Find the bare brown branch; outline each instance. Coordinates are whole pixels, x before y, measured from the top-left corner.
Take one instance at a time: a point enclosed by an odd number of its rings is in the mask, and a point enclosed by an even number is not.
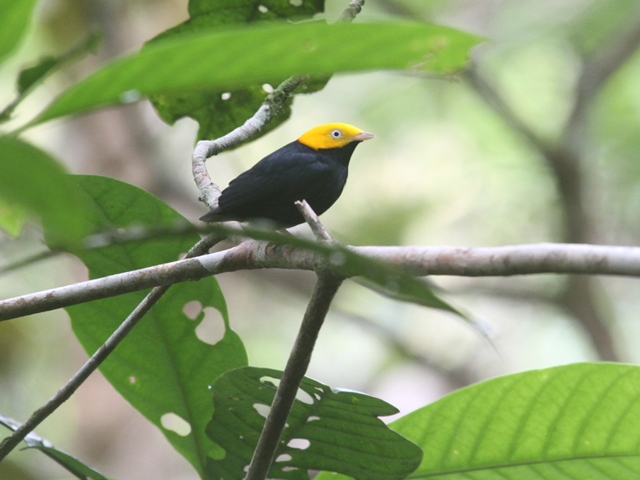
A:
[[[325,272],[319,273],[314,291],[307,308],[295,342],[275,395],[274,400],[266,420],[251,462],[246,480],[262,480],[266,478],[272,463],[290,411],[293,405],[299,387],[309,366],[313,349],[332,300],[342,282],[342,278]]]
[[[383,262],[417,276],[438,275],[467,276],[471,277],[524,275],[548,273],[567,274],[614,275],[640,277],[640,247],[625,247],[572,244],[530,244],[498,247],[378,247],[374,246],[348,247],[353,252],[369,259]],[[195,280],[208,276],[232,271],[271,268],[314,270],[330,268],[332,262],[316,251],[289,245],[248,240],[228,250],[92,280],[0,301],[0,321],[55,309],[152,287]]]

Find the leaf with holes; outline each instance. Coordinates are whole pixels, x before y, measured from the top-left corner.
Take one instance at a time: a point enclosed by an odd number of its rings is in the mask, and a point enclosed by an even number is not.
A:
[[[101,367],[101,371],[114,387],[137,409],[161,430],[176,449],[201,473],[206,459],[216,449],[205,433],[205,427],[213,412],[208,387],[217,376],[230,369],[246,365],[246,354],[240,339],[230,328],[224,298],[213,276],[194,283],[174,285],[140,322]],[[92,204],[103,229],[142,227],[168,228],[187,222],[180,215],[155,197],[135,187],[106,177],[75,176],[76,183],[86,192],[87,202]],[[200,239],[195,233],[183,236],[150,238],[83,251],[77,254],[89,269],[90,277],[94,278],[175,260]],[[87,352],[93,353],[131,312],[144,297],[146,292],[138,292],[66,308],[71,317],[73,330]]]
[[[494,479],[533,480],[612,480],[640,478],[640,367],[629,365],[584,363],[525,372],[493,379],[455,392],[394,422],[390,426],[421,446],[425,453],[424,460],[412,477],[442,480]],[[317,480],[337,479],[332,475],[320,475]]]
[[[237,126],[241,125],[257,111],[265,99],[270,87],[280,84],[287,76],[280,76],[276,78],[262,78],[242,88],[227,89],[223,90],[215,89],[200,91],[163,92],[149,97],[159,116],[166,122],[172,125],[181,118],[190,117],[199,123],[198,139],[209,139],[221,137]],[[251,0],[240,2],[230,2],[226,0],[190,0],[189,7],[190,19],[162,33],[148,42],[147,47],[164,40],[231,25],[255,24],[270,21],[280,21],[285,20],[292,22],[307,20],[324,11],[324,0],[302,0],[295,2],[276,0]],[[279,115],[270,122],[261,130],[260,135],[267,133],[288,119],[291,113],[292,98],[287,98]],[[306,82],[297,89],[302,93],[310,93],[325,87],[328,76],[319,81]]]
[[[388,428],[378,417],[398,413],[396,408],[381,400],[361,393],[335,390],[319,382],[305,378],[302,383],[276,454],[276,460],[269,473],[269,479],[308,480],[308,470],[319,469],[344,473],[363,480],[384,480],[403,479],[416,468],[423,456],[420,448]],[[206,470],[208,479],[229,480],[243,478],[259,436],[269,407],[273,400],[281,372],[271,369],[245,367],[228,372],[217,379],[213,386],[214,417],[206,430],[211,438],[225,452],[209,459]]]

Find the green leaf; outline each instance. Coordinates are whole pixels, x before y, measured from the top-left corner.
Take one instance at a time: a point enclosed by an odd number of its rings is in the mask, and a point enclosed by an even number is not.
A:
[[[203,18],[207,19],[204,25],[216,25],[248,23],[267,20],[286,19],[299,21],[324,11],[324,0],[300,0],[296,2],[276,0],[243,0],[232,2],[225,0],[189,0],[189,12],[191,20],[185,23],[193,22]]]
[[[91,209],[86,206],[84,194],[53,158],[41,150],[14,137],[0,137],[0,196],[10,209],[16,208],[23,209],[40,220],[50,236],[50,243],[74,245],[89,232],[93,225]]]
[[[24,443],[27,445],[27,449],[35,449],[40,451],[60,465],[79,479],[88,480],[109,480],[104,475],[88,466],[76,458],[54,447],[51,443],[32,432],[24,439]],[[14,432],[20,426],[17,423],[0,414],[0,424]]]
[[[262,84],[269,83],[265,80],[249,84],[243,88],[221,90],[217,89],[195,92],[189,90],[154,94],[150,99],[160,117],[167,123],[172,125],[181,118],[190,117],[199,123],[198,139],[206,139],[219,138],[243,123],[255,113],[264,101],[267,94]],[[148,42],[146,46],[171,38],[177,38],[201,31],[212,31],[214,27],[244,24],[251,24],[276,20],[304,20],[324,11],[324,0],[302,0],[298,6],[279,0],[247,0],[232,3],[227,0],[210,0],[206,1],[190,0],[189,5],[190,18],[181,24],[162,33]],[[264,135],[288,119],[291,113],[292,98],[289,96],[277,117],[267,124],[259,135]],[[311,85],[317,89],[323,88],[328,78],[320,84]],[[286,79],[282,77],[272,82],[274,87]],[[298,88],[307,87],[306,93],[310,93],[309,83]]]
[[[305,378],[302,383],[276,454],[276,460],[269,473],[269,478],[286,479],[308,479],[307,469],[320,469],[345,473],[359,479],[374,480],[403,479],[416,468],[423,454],[418,447],[388,428],[378,417],[398,413],[394,407],[379,399],[355,392],[334,390],[319,382]],[[213,386],[214,416],[207,430],[212,440],[218,443],[223,451],[207,463],[207,478],[226,479],[243,478],[265,420],[258,408],[263,412],[272,402],[281,374],[278,370],[247,367],[231,371],[218,378]]]
[[[43,81],[47,76],[70,60],[84,55],[89,52],[95,52],[100,40],[100,36],[94,34],[90,34],[81,42],[66,52],[59,56],[47,56],[42,58],[34,65],[23,69],[18,76],[17,85],[17,95],[14,100],[7,105],[0,113],[0,123],[10,119],[13,112],[20,103],[30,94],[33,89]]]
[[[19,43],[28,27],[31,14],[37,0],[0,0],[0,12],[3,12],[0,16],[0,60],[10,53]]]
[[[326,25],[313,22],[294,25],[272,24],[260,26],[210,31],[168,39],[149,46],[139,53],[117,60],[62,93],[33,123],[39,123],[68,114],[80,112],[106,105],[131,102],[153,94],[220,89],[235,89],[300,73],[321,74],[387,69],[405,70],[409,68],[449,73],[459,70],[465,65],[469,49],[480,41],[478,37],[441,26],[413,23],[387,23]]]
[[[489,479],[556,480],[611,480],[640,478],[640,445],[637,438],[640,426],[640,367],[627,365],[585,363],[526,372],[493,379],[455,392],[394,422],[391,427],[419,444],[425,453],[423,462],[412,477],[448,480]]]
[[[61,55],[57,56],[47,56],[42,58],[34,65],[24,69],[20,72],[17,84],[19,94],[24,93],[41,81],[51,72],[66,62],[74,58],[80,57],[91,52],[96,52],[101,39],[100,35],[94,34],[89,34],[79,43]]]
[[[213,412],[208,386],[221,374],[230,369],[246,365],[246,354],[240,338],[230,329],[224,298],[215,279],[210,277],[194,283],[174,285],[141,321],[101,367],[101,371],[113,386],[137,409],[161,430],[176,449],[201,473],[206,458],[215,447],[205,434],[205,427]],[[149,227],[166,228],[187,222],[180,215],[155,197],[133,186],[105,177],[77,176],[76,181],[86,192],[98,214],[101,226],[108,229]],[[194,234],[189,236],[154,238],[107,246],[78,253],[93,278],[175,260],[200,239]],[[89,354],[94,352],[145,296],[145,291],[67,308],[75,334]]]

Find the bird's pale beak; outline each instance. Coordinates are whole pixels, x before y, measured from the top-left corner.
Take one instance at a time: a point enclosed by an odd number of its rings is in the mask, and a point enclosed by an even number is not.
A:
[[[363,141],[374,138],[375,136],[374,134],[367,132],[362,132],[353,137],[354,142],[355,141]]]

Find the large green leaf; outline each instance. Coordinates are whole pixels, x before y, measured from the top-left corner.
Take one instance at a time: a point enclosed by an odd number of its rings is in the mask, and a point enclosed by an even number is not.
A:
[[[640,367],[615,364],[577,364],[521,373],[493,379],[455,392],[434,403],[395,421],[391,427],[423,447],[424,459],[412,477],[445,480],[614,480],[640,478]],[[318,480],[338,479],[333,476],[321,475]]]
[[[196,92],[189,90],[156,94],[149,97],[159,115],[165,122],[172,124],[185,116],[197,120],[200,126],[198,139],[212,139],[222,136],[251,117],[264,101],[267,94],[263,86],[267,81],[257,81],[242,88],[221,90],[217,89]],[[190,0],[189,5],[190,18],[181,24],[162,33],[148,42],[147,46],[169,38],[175,38],[203,31],[212,31],[216,27],[245,24],[251,24],[276,20],[300,21],[311,18],[315,15],[324,11],[324,0],[301,0],[295,5],[291,2],[279,0],[246,0],[239,2],[230,2],[226,0]],[[260,134],[265,134],[285,121],[290,116],[292,100],[289,96],[277,117],[267,124]],[[310,93],[312,88],[322,88],[326,82],[314,84],[307,83],[299,89],[305,93]],[[282,77],[271,83],[278,84],[286,78]]]
[[[17,211],[22,210],[39,219],[47,231],[52,243],[74,244],[89,232],[92,226],[91,211],[85,204],[83,193],[55,160],[43,151],[14,137],[0,137],[0,196],[6,206],[0,210],[5,211],[8,216],[14,215],[14,220]]]
[[[114,387],[141,413],[160,428],[175,448],[201,472],[206,458],[216,446],[205,436],[205,427],[213,412],[208,386],[223,372],[246,364],[246,353],[239,337],[230,329],[224,299],[215,279],[211,277],[198,282],[173,286],[102,365],[101,371]],[[105,177],[77,176],[76,181],[85,191],[96,209],[102,227],[111,229],[147,226],[167,228],[187,221],[155,197],[133,186]],[[89,269],[90,277],[94,278],[174,260],[198,241],[198,235],[155,238],[107,246],[77,254]],[[88,352],[94,352],[144,297],[144,291],[67,308],[75,334]]]
[[[260,26],[211,31],[167,39],[149,46],[139,53],[115,61],[62,93],[33,123],[38,123],[65,115],[111,104],[131,102],[152,94],[239,88],[259,82],[268,82],[299,73],[324,74],[343,71],[348,72],[382,69],[415,69],[443,72],[453,72],[465,66],[469,49],[479,41],[478,37],[445,27],[414,23],[339,24],[303,23],[296,25],[271,24]]]
[[[394,407],[379,399],[355,392],[334,390],[319,382],[305,378],[302,383],[282,437],[269,477],[275,479],[308,480],[308,470],[321,469],[345,473],[363,480],[388,480],[404,478],[416,468],[422,456],[420,448],[388,428],[378,417],[398,413]],[[224,451],[208,461],[206,478],[231,480],[243,478],[265,420],[265,411],[272,402],[281,373],[277,370],[247,367],[231,371],[218,378],[213,386],[215,413],[208,429],[209,435]]]
[[[32,11],[37,0],[0,0],[0,61],[17,46],[28,26]]]

